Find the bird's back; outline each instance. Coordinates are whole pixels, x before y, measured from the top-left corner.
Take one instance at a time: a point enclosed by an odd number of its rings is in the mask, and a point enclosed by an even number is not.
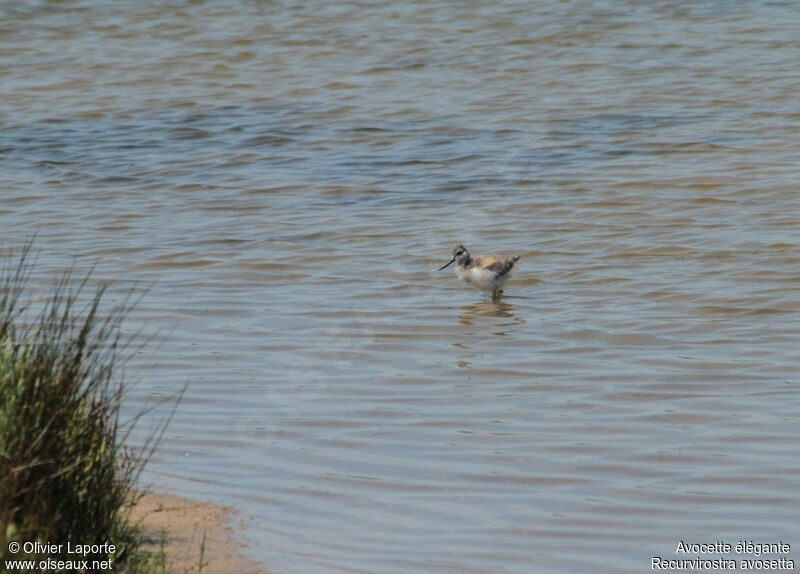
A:
[[[494,255],[483,255],[485,256],[480,256],[473,259],[475,265],[482,268],[486,268],[496,263],[501,262],[505,260],[505,258],[500,256]]]
[[[497,277],[501,277],[509,273],[520,256],[516,256],[509,258],[493,255],[480,256],[474,260],[477,266],[488,271],[495,273]]]

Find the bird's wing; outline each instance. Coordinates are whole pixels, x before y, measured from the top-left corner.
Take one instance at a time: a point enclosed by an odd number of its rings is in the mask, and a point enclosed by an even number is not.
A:
[[[488,269],[490,265],[503,262],[505,258],[494,255],[484,255],[486,256],[481,256],[474,259],[475,264],[479,267]]]
[[[488,256],[480,258],[479,265],[483,268],[496,273],[498,276],[502,276],[508,273],[513,267],[518,258],[516,257],[508,259],[495,256]],[[489,261],[484,262],[484,260],[492,259]]]

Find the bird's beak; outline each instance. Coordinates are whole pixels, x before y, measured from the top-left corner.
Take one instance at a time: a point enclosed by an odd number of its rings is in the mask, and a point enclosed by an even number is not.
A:
[[[447,267],[455,261],[455,258],[452,258],[449,262],[437,270],[438,271],[440,271]]]

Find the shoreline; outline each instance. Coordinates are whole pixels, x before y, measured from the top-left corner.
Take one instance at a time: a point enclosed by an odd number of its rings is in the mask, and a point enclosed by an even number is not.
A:
[[[179,574],[197,574],[201,572],[227,574],[269,574],[266,570],[253,561],[242,556],[245,545],[237,541],[231,523],[235,511],[206,501],[202,502],[171,494],[146,492],[130,509],[129,520],[140,527],[142,536],[141,548],[151,554],[157,551],[162,541],[162,536],[166,533],[164,549],[166,565],[169,572]]]

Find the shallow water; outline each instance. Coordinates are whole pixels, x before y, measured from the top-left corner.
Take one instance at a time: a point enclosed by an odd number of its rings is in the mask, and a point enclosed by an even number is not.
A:
[[[797,193],[800,133],[796,75],[798,5],[791,2],[549,2],[393,3],[22,2],[0,8],[4,24],[0,40],[0,233],[5,247],[16,248],[35,233],[41,282],[71,262],[115,283],[112,299],[132,286],[146,292],[126,328],[162,339],[129,363],[127,372],[140,379],[130,410],[191,383],[147,477],[156,487],[233,506],[241,512],[252,554],[273,572],[643,572],[655,555],[674,558],[676,543],[749,540],[800,544],[797,351],[800,328],[800,200]],[[458,241],[474,252],[522,256],[504,297],[497,304],[459,284],[450,269],[436,273]]]

